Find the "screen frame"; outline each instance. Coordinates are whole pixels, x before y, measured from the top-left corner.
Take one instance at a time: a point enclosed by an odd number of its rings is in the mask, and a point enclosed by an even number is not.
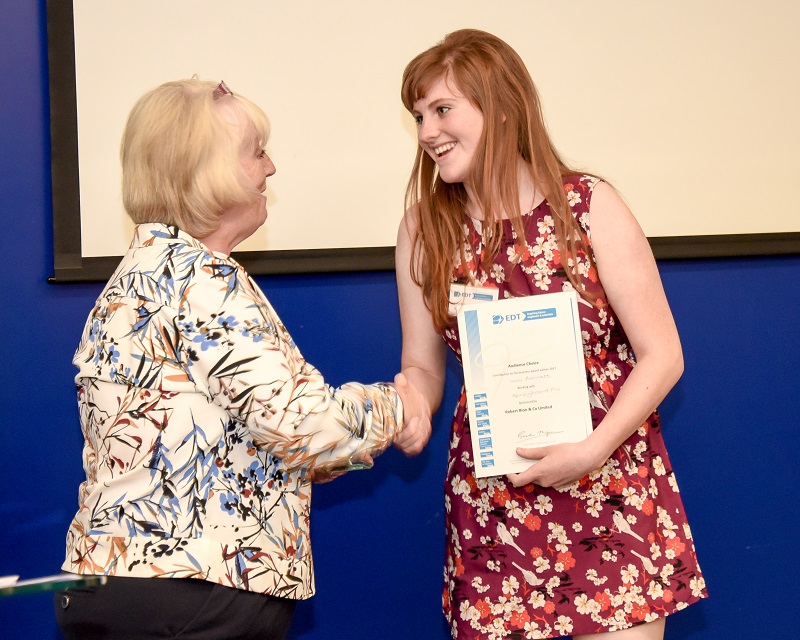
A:
[[[54,283],[71,282],[105,281],[110,277],[122,256],[83,257],[81,250],[81,222],[74,25],[73,3],[56,0],[46,0],[49,78],[53,232],[54,236],[54,275],[47,280]],[[273,250],[234,252],[234,257],[253,275],[265,275],[367,271],[386,271],[394,269],[394,246],[344,248],[314,248],[299,250]],[[663,236],[648,238],[656,259],[685,259],[780,255],[800,253],[800,233],[794,232],[770,233]]]

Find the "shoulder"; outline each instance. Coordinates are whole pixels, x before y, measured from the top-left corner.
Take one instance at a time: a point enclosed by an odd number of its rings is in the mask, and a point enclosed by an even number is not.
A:
[[[574,217],[585,233],[589,234],[589,212],[592,206],[593,196],[599,185],[606,184],[598,177],[590,174],[574,173],[562,176],[563,185],[566,202]]]
[[[591,188],[591,195],[588,208],[593,217],[596,218],[597,214],[609,214],[615,212],[620,215],[632,216],[630,209],[621,195],[612,185],[607,182],[597,179]]]
[[[407,261],[409,258],[417,238],[420,228],[420,214],[418,205],[415,205],[406,210],[399,224],[396,243],[396,257],[402,257]]]
[[[588,209],[595,189],[600,184],[606,184],[599,177],[588,174],[571,174],[563,177],[564,190],[570,205],[573,209],[578,205],[583,205],[583,208]]]
[[[410,279],[411,265],[415,237],[419,228],[418,211],[417,207],[413,206],[406,211],[400,222],[398,230],[395,251],[395,267],[397,276],[400,281],[404,281]]]
[[[406,210],[400,222],[398,230],[398,241],[402,235],[410,239],[414,239],[413,238],[419,228],[420,220],[419,205],[414,205]]]
[[[606,182],[599,182],[594,187],[588,216],[591,229],[591,239],[596,257],[601,261],[605,256],[650,254],[649,244],[644,233],[630,208],[618,191],[611,185]]]
[[[189,297],[195,302],[202,295],[208,303],[223,302],[237,296],[243,289],[247,289],[248,276],[241,267],[233,261],[213,253],[200,243],[184,234],[167,234],[159,232],[143,236],[140,232],[136,235],[130,249],[126,254],[109,286],[127,295],[169,306],[182,306]]]

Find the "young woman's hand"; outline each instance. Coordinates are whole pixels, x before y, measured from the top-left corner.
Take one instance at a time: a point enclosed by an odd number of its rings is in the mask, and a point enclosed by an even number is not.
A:
[[[569,443],[533,448],[517,448],[517,455],[538,462],[519,474],[508,474],[508,479],[516,488],[531,483],[546,487],[551,487],[559,489],[565,488],[603,465],[607,458],[593,447],[587,439],[577,443]]]
[[[432,431],[431,422],[431,409],[425,397],[408,379],[403,373],[398,373],[395,377],[395,387],[403,403],[404,421],[403,429],[394,441],[395,446],[408,456],[413,456],[418,454],[423,450],[429,439]]]

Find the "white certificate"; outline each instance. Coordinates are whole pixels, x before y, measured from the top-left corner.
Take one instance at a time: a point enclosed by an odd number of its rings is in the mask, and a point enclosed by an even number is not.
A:
[[[459,310],[458,319],[476,477],[520,473],[534,463],[517,455],[516,447],[536,447],[583,440],[591,433],[592,425],[580,327],[578,297],[574,291],[492,301],[463,307]]]

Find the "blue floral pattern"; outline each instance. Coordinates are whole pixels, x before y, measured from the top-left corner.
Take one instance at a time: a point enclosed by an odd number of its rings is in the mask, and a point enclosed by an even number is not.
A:
[[[312,556],[309,542],[310,470],[336,465],[361,452],[383,452],[402,423],[402,406],[392,386],[349,383],[335,390],[326,384],[319,371],[306,362],[261,290],[233,259],[213,252],[177,228],[159,224],[138,225],[131,247],[92,310],[74,359],[81,423],[85,441],[83,458],[86,477],[79,490],[80,508],[69,528],[64,570],[85,574],[199,578],[242,589],[297,599],[314,595]]]

